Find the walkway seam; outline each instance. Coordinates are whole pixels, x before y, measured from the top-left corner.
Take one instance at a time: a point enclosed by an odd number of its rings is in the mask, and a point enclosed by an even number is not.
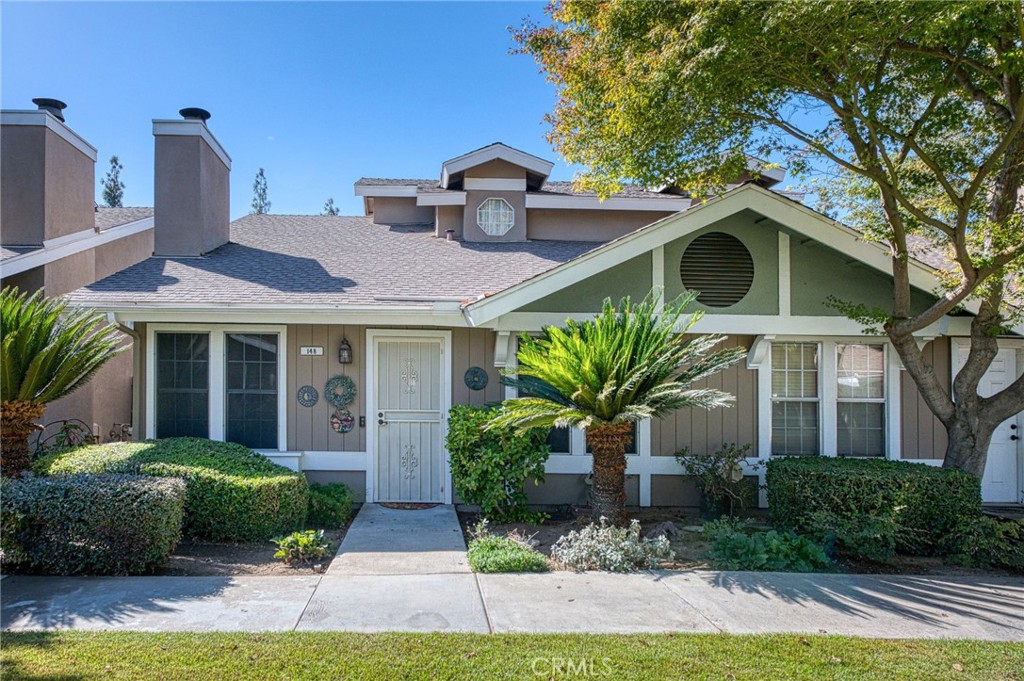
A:
[[[310,594],[310,595],[299,614],[291,630],[292,631],[296,631],[299,624],[305,615],[306,611],[325,575],[326,571],[321,573]]]
[[[730,633],[728,630],[720,626],[699,608],[694,605],[678,592],[672,589],[660,579],[658,574],[651,572],[649,573],[655,577],[657,582],[681,601],[696,612],[720,633]]]
[[[487,606],[486,600],[482,592],[482,589],[479,578],[479,574],[474,572],[474,578],[485,617],[489,634],[495,634],[494,630]]]

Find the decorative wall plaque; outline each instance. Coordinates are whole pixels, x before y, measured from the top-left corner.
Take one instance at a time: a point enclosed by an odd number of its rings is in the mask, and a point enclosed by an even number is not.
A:
[[[313,407],[318,402],[319,396],[318,391],[312,386],[307,385],[300,388],[297,392],[297,399],[300,405],[304,407]]]
[[[471,367],[466,372],[464,378],[465,383],[471,390],[478,391],[484,389],[488,383],[488,376],[485,370],[480,367]]]

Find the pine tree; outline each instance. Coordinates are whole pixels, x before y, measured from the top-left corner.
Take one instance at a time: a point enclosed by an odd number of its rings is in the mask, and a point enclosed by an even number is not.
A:
[[[252,209],[250,214],[268,214],[271,206],[271,203],[268,198],[267,181],[262,166],[257,173],[253,185],[253,199],[251,205]]]
[[[324,205],[321,215],[328,216],[338,216],[340,213],[339,209],[335,206],[333,198],[329,198]]]
[[[120,179],[120,173],[123,168],[119,161],[118,156],[111,156],[110,163],[110,168],[103,181],[102,197],[106,206],[114,208],[122,207],[122,203],[125,185]]]

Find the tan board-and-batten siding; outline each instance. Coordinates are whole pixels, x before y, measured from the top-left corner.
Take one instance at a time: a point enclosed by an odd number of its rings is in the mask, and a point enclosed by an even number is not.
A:
[[[921,395],[912,377],[905,371],[901,371],[901,441],[902,459],[944,459],[948,440],[944,426],[931,411]],[[945,390],[949,391],[952,373],[950,338],[943,337],[934,340],[926,344],[923,349],[925,359],[934,369],[939,382]]]

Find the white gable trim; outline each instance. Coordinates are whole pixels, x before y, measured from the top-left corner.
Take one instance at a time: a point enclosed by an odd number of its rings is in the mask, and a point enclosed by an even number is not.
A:
[[[496,143],[483,148],[457,157],[444,162],[442,166],[441,187],[447,188],[452,175],[493,160],[500,159],[524,168],[531,172],[547,177],[553,168],[553,163],[527,153],[512,148],[500,143]]]
[[[356,196],[369,197],[395,197],[416,198],[418,189],[417,185],[396,185],[388,184],[386,185],[355,185],[354,192]]]
[[[858,232],[800,204],[753,184],[746,185],[686,211],[669,216],[501,292],[467,305],[465,312],[472,325],[479,325],[514,311],[527,304],[681,237],[695,232],[742,211],[749,209],[837,251],[848,254],[881,272],[891,276],[890,258],[885,247],[877,243],[865,241]],[[910,268],[910,278],[912,286],[925,291],[931,291],[939,284],[931,268],[912,260]]]
[[[587,195],[567,195],[557,194],[527,193],[525,199],[526,209],[550,209],[617,210],[671,212],[686,211],[691,205],[691,200],[687,198],[668,198],[613,197],[602,201],[597,196]]]
[[[416,194],[416,206],[462,206],[466,205],[466,193],[462,191],[447,191],[445,192],[424,192]]]
[[[91,228],[65,237],[44,242],[44,247],[9,258],[0,264],[0,278],[5,278],[70,256],[87,250],[94,249],[108,243],[153,229],[154,217],[147,217],[98,232]]]

